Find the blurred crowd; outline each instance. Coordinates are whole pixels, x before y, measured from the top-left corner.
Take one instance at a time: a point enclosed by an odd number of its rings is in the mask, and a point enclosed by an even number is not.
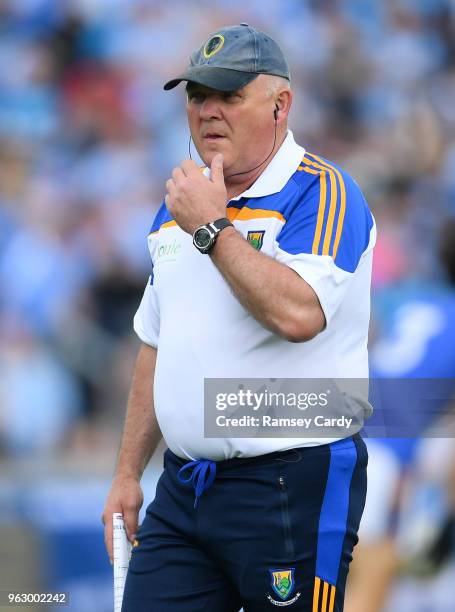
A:
[[[184,91],[163,92],[162,83],[183,69],[191,52],[221,25],[248,22],[278,39],[290,62],[295,100],[289,123],[297,140],[310,151],[338,162],[358,180],[376,217],[379,233],[374,265],[373,308],[387,289],[410,279],[436,282],[450,289],[452,280],[438,258],[440,231],[455,214],[455,0],[230,0],[229,4],[221,0],[63,0],[0,0],[0,460],[101,452],[116,444],[137,343],[132,332],[132,320],[150,270],[146,236],[164,195],[164,184],[174,166],[188,156],[188,133],[184,110]],[[372,343],[381,341],[381,328],[373,320]]]

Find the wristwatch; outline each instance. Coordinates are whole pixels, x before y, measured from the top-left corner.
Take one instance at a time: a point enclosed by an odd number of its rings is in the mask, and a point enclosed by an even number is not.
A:
[[[193,235],[193,243],[200,252],[207,255],[213,247],[217,239],[219,233],[225,228],[234,225],[226,218],[222,218],[212,222],[201,226],[196,229]]]

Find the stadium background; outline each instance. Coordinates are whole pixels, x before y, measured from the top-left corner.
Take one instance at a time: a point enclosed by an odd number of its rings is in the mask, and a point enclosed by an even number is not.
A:
[[[187,156],[188,133],[185,120],[183,91],[163,93],[161,83],[181,69],[189,53],[219,26],[246,21],[271,34],[281,43],[291,63],[295,101],[290,124],[299,143],[343,165],[360,183],[374,212],[380,232],[375,258],[374,297],[404,278],[445,279],[436,257],[437,235],[442,224],[455,213],[455,4],[454,0],[339,1],[269,0],[194,1],[172,0],[0,0],[0,590],[69,590],[74,612],[104,612],[112,609],[111,570],[104,554],[100,516],[113,468],[133,360],[138,344],[130,325],[149,271],[146,235],[163,195],[164,183],[174,165]],[[146,497],[151,498],[161,459],[155,458],[145,477]],[[442,608],[425,607],[425,612],[451,611],[454,602],[442,595]]]

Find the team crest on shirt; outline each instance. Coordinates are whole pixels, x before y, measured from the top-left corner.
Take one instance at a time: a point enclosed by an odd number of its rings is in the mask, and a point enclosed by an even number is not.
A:
[[[271,581],[271,585],[275,594],[281,599],[281,601],[274,599],[269,593],[267,597],[272,604],[279,607],[287,606],[292,604],[298,600],[301,594],[299,591],[292,599],[288,599],[293,591],[295,586],[294,575],[294,568],[288,568],[290,569],[278,570],[269,570]]]
[[[257,250],[261,250],[263,244],[263,240],[265,232],[266,231],[249,231],[247,235],[247,241]]]

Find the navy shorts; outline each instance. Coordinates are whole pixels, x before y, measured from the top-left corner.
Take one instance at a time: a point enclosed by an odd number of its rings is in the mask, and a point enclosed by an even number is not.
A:
[[[165,454],[164,471],[158,483],[155,500],[150,504],[138,534],[138,545],[134,547],[126,582],[122,612],[236,612],[243,606],[245,612],[262,612],[282,607],[301,612],[342,612],[346,579],[366,496],[367,449],[360,435],[324,446],[294,449],[253,458],[218,461],[215,481],[200,498],[196,508],[193,488],[180,482],[176,474],[186,462],[168,450]]]

